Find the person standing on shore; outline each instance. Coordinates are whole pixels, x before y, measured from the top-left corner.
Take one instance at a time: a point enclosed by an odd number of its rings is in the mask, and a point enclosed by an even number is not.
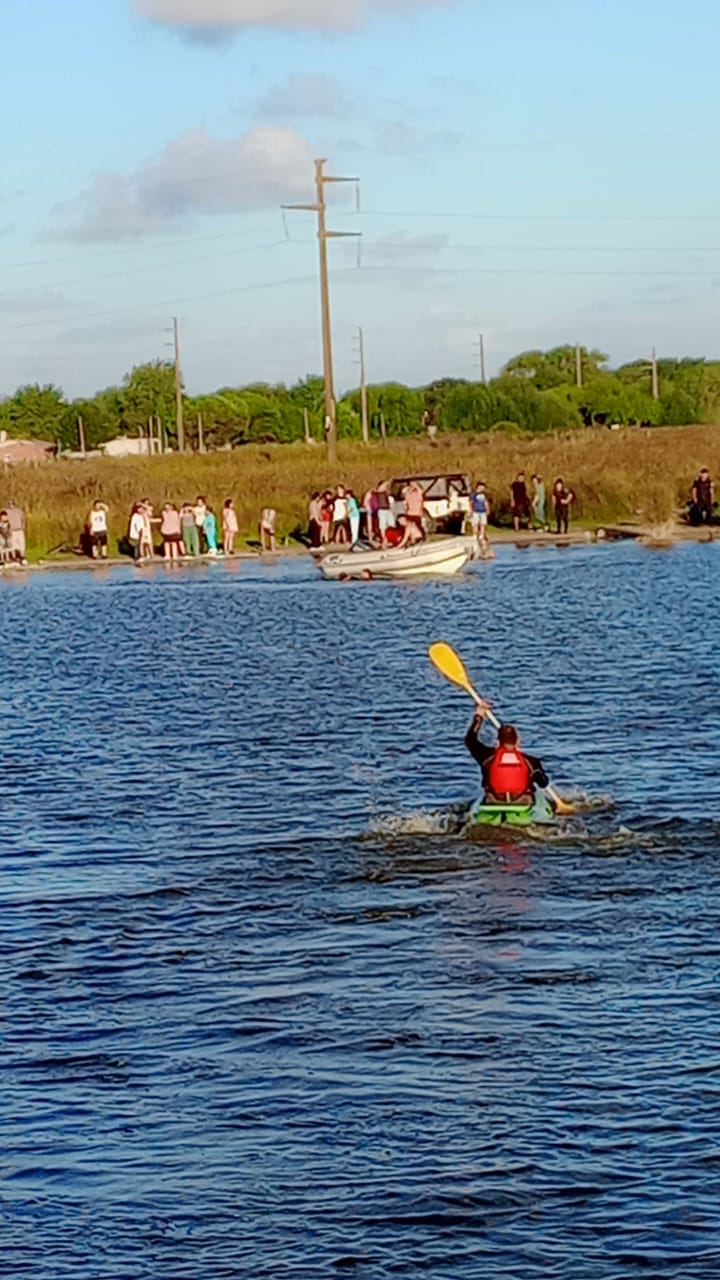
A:
[[[230,556],[234,554],[234,550],[235,540],[239,530],[237,514],[234,507],[232,498],[228,498],[225,502],[223,510],[223,550],[225,555]]]
[[[132,548],[134,562],[139,562],[141,558],[141,550],[144,519],[141,507],[141,504],[135,503],[132,508],[128,530],[128,541]]]
[[[486,491],[486,487],[484,481],[478,481],[471,497],[471,527],[481,552],[486,553],[489,548],[489,541],[487,535],[487,528],[491,507],[490,501]]]
[[[546,494],[545,485],[539,473],[532,476],[533,488],[532,508],[533,524],[533,531],[547,531]]]
[[[392,509],[388,481],[382,481],[378,486],[376,491],[377,511],[377,526],[378,536],[382,547],[386,547],[388,543],[388,532],[394,524],[394,515]]]
[[[525,473],[520,471],[510,488],[514,531],[520,531],[521,525],[526,528],[530,520],[530,503],[526,483]]]
[[[335,543],[342,544],[347,543],[349,537],[348,516],[348,505],[346,491],[343,485],[338,485],[333,503],[332,522],[332,538]]]
[[[160,530],[163,541],[163,559],[174,561],[179,560],[182,537],[182,530],[180,514],[175,504],[167,503],[162,508]]]
[[[707,468],[702,468],[692,487],[692,497],[691,522],[695,524],[710,524],[713,518],[715,501],[715,488]]]
[[[365,538],[371,545],[377,533],[377,522],[376,518],[377,510],[377,495],[374,489],[371,488],[367,490],[363,499],[361,511],[364,518],[364,525],[363,530]]]
[[[356,497],[352,489],[347,489],[347,505],[348,519],[350,534],[350,545],[354,546],[358,541],[360,526],[360,508]]]
[[[274,553],[276,550],[276,538],[275,534],[276,526],[276,510],[273,508],[263,508],[259,525],[259,531],[261,552],[268,551]]]
[[[570,509],[575,499],[574,492],[566,487],[562,479],[558,478],[555,483],[553,491],[553,499],[556,523],[556,531],[558,535],[562,533],[568,534],[569,529],[569,517]]]
[[[11,545],[12,559],[23,565],[27,564],[26,553],[26,527],[25,512],[12,500],[7,506],[6,513],[10,525],[11,535]]]
[[[197,531],[199,552],[201,554],[206,550],[207,544],[204,535],[204,527],[208,509],[205,497],[200,495],[196,499],[193,509]]]
[[[0,564],[9,564],[12,560],[12,541],[11,537],[12,533],[8,516],[6,510],[0,510]]]
[[[320,539],[321,545],[329,545],[332,539],[333,498],[330,490],[326,490],[323,495],[320,501]]]
[[[181,508],[180,517],[183,552],[185,556],[198,557],[200,552],[199,534],[193,507],[187,501]]]
[[[155,555],[152,531],[152,524],[157,522],[153,515],[153,506],[147,499],[143,499],[139,505],[139,512],[141,519],[141,529],[139,543],[139,560],[153,559]]]
[[[217,520],[213,508],[206,505],[204,519],[202,529],[207,549],[207,554],[212,557],[216,557],[218,549],[217,542]]]
[[[88,518],[88,529],[90,537],[91,551],[92,558],[96,560],[99,556],[106,560],[108,555],[108,526],[107,521],[108,505],[99,500],[94,500]]]
[[[309,504],[308,513],[308,532],[311,548],[317,548],[321,545],[322,539],[322,526],[323,504],[320,492],[314,491]]]

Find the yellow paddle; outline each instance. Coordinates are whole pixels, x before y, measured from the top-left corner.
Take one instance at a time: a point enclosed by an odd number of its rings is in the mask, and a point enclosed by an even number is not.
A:
[[[488,718],[495,728],[500,728],[500,722],[478,693],[470,680],[463,662],[457,653],[450,645],[440,642],[429,647],[429,657],[441,674],[469,694],[477,704],[484,709]],[[576,813],[576,808],[562,797],[549,785],[546,792],[555,805],[557,813],[562,816],[569,816]]]

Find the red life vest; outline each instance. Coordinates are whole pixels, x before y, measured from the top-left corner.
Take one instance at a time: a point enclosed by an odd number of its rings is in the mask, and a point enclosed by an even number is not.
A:
[[[510,800],[526,795],[532,791],[532,772],[527,760],[517,748],[499,745],[496,750],[487,770],[486,777],[486,786],[496,797]]]

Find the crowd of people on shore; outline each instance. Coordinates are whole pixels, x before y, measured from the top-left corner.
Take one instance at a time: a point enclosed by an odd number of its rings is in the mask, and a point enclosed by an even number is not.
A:
[[[368,490],[360,503],[353,491],[340,483],[334,493],[330,489],[312,494],[308,509],[310,543],[313,548],[321,548],[330,544],[354,546],[361,538],[371,545],[383,548],[401,548],[423,541],[426,536],[424,496],[421,486],[414,480],[404,487],[400,501],[393,499],[388,481],[382,481],[374,488]]]
[[[391,491],[389,482],[383,481],[367,491],[359,503],[354,491],[339,483],[335,490],[315,491],[310,500],[308,512],[310,544],[315,550],[331,544],[352,547],[361,541],[382,549],[402,548],[425,540],[429,527],[423,489],[417,481],[409,481],[395,496]],[[531,475],[532,491],[528,489],[525,473],[520,471],[509,487],[510,510],[514,529],[550,532],[546,487],[540,474]],[[488,526],[493,510],[493,501],[484,481],[478,480],[472,489],[464,516],[465,526],[470,528],[482,549],[488,548]],[[550,498],[557,534],[568,533],[571,509],[575,501],[575,492],[559,477],[553,487]]]
[[[157,528],[161,537],[163,558],[170,561],[185,558],[228,556],[235,554],[235,546],[239,531],[238,517],[232,498],[227,498],[218,515],[203,495],[198,495],[194,503],[186,502],[179,507],[173,502],[166,502],[158,515],[147,497],[134,504],[130,516],[127,538],[134,559],[138,562],[152,558],[155,553],[153,527]],[[276,511],[271,508],[263,508],[258,529],[261,550],[276,551]],[[107,544],[106,509],[103,504],[96,502],[92,509],[105,508],[105,529],[100,531],[99,551],[102,555]]]
[[[165,503],[158,514],[149,499],[143,498],[133,504],[128,523],[125,548],[136,562],[148,561],[156,556],[155,537],[159,531],[163,559],[171,561],[209,556],[233,556],[239,531],[238,519],[232,498],[226,499],[219,516],[203,496],[199,494],[194,503],[186,502],[179,506],[171,502]],[[85,537],[89,555],[94,559],[106,559],[108,555],[108,505],[98,498],[93,503],[87,518]],[[259,524],[260,545],[262,550],[276,551],[276,511],[271,508],[263,508]]]

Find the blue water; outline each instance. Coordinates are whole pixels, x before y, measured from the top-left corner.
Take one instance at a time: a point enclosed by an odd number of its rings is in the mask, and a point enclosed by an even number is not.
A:
[[[655,554],[633,546],[512,551],[450,583],[324,584],[309,563],[37,574],[0,580],[0,853],[0,1123],[0,1251],[3,1275],[41,1280],[222,1280],[226,1277],[398,1277],[599,1280],[720,1275],[719,723],[716,633],[720,548],[702,545]],[[589,812],[559,830],[470,841],[456,832],[451,807],[477,794],[477,769],[461,746],[471,708],[427,663],[425,648],[440,637],[457,645],[481,688],[543,758],[559,789],[584,792]]]

